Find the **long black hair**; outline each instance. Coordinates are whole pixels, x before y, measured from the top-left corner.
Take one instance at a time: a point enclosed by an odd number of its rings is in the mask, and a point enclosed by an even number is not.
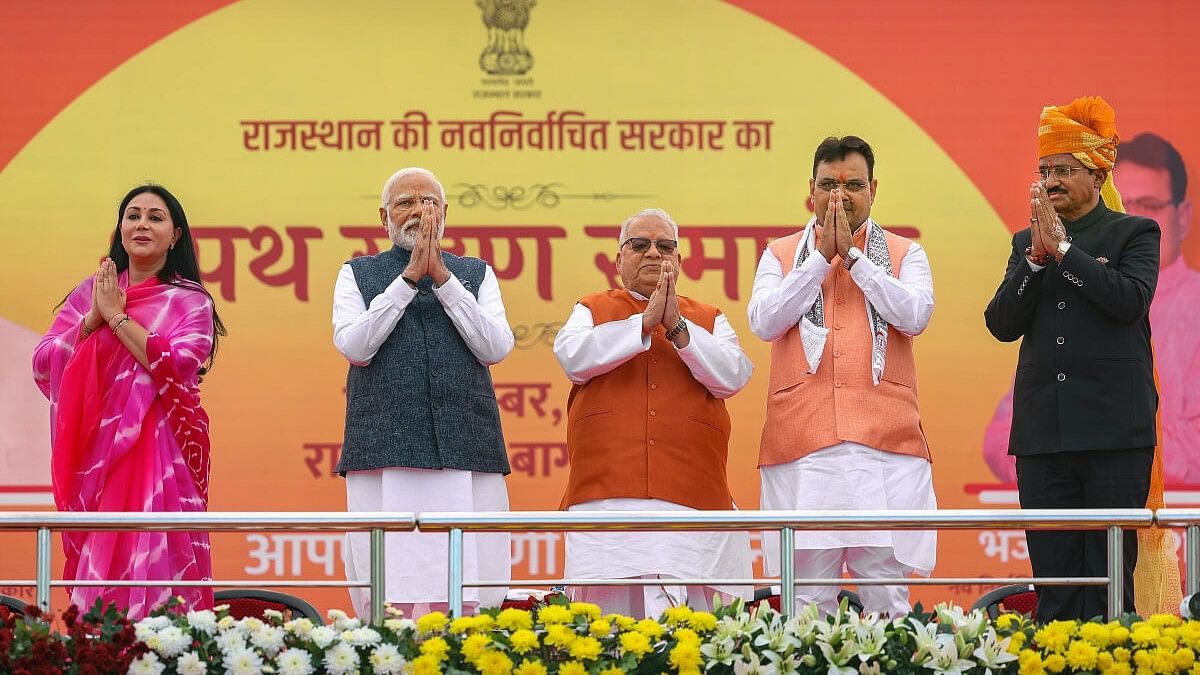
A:
[[[217,312],[215,301],[202,283],[194,242],[183,207],[175,196],[162,185],[148,183],[134,188],[127,193],[121,202],[117,211],[117,220],[108,255],[114,262],[118,273],[127,270],[130,264],[128,252],[124,248],[121,235],[121,224],[126,209],[132,199],[138,195],[149,192],[161,198],[166,205],[174,227],[180,229],[181,234],[173,247],[168,250],[164,266],[155,274],[160,282],[172,285],[181,286],[178,280],[182,278],[195,283],[213,302],[213,338],[211,351],[204,367],[198,373],[203,376],[211,369],[217,349],[218,337],[228,334]]]

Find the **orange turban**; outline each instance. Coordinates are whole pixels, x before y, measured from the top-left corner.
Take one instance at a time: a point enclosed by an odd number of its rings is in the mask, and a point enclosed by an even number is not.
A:
[[[1115,122],[1116,111],[1100,97],[1096,96],[1079,97],[1066,106],[1049,106],[1042,109],[1038,129],[1038,158],[1063,153],[1069,153],[1090,169],[1102,169],[1110,171],[1101,191],[1107,205],[1114,210],[1123,211],[1120,197],[1112,183],[1111,171],[1116,162],[1119,139]]]

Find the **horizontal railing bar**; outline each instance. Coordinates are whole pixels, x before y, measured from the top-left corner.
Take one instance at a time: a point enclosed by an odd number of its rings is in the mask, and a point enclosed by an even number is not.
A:
[[[363,531],[377,528],[392,531],[410,531],[415,529],[416,513],[406,512],[211,512],[0,512],[0,530],[28,530],[45,527],[58,531],[71,530],[177,531],[181,530],[218,531],[256,530]]]
[[[1061,585],[1104,585],[1110,582],[1110,577],[1007,577],[1000,579],[993,577],[953,577],[917,578],[796,578],[795,586],[835,585],[840,586],[931,585],[947,585],[970,584],[996,586],[1015,584]],[[780,580],[775,578],[696,579],[679,578],[631,578],[625,579],[482,580],[462,582],[464,587],[489,588],[493,587],[564,586],[649,586],[664,585],[673,586],[690,585],[723,586],[756,585],[779,585]]]
[[[90,580],[52,580],[49,584],[53,587],[227,587],[234,588],[267,586],[274,587],[370,587],[370,582],[303,580],[252,581],[234,580],[214,580],[210,581],[194,580],[160,581],[132,580],[109,581],[92,579]]]
[[[1148,509],[1047,509],[1005,510],[964,509],[960,510],[833,511],[613,511],[434,512],[418,513],[418,529],[425,531],[445,531],[451,529],[470,531],[523,531],[596,529],[603,530],[718,530],[724,529],[761,530],[788,527],[799,530],[868,529],[1104,529],[1111,526],[1144,527],[1154,524],[1154,512]]]
[[[1155,520],[1157,524],[1164,526],[1179,526],[1181,527],[1194,524],[1200,524],[1200,509],[1188,508],[1164,508],[1158,509],[1155,513]]]

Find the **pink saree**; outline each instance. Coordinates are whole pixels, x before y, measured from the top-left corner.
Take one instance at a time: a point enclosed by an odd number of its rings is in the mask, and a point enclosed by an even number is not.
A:
[[[151,279],[127,290],[127,314],[150,332],[146,346],[150,369],[143,368],[105,325],[81,341],[78,329],[91,304],[91,278],[76,288],[33,353],[34,380],[51,401],[52,479],[56,507],[61,511],[179,512],[207,510],[209,465],[208,417],[199,402],[198,371],[211,351],[213,335],[213,302],[199,287],[184,280],[179,287]],[[211,580],[210,540],[206,532],[79,532],[63,532],[66,560],[64,579],[157,580]],[[181,596],[187,609],[212,607],[212,589],[195,587],[71,587],[71,603],[87,608],[100,598],[127,609],[132,619],[141,618],[173,596]],[[127,272],[119,275],[122,288],[128,284]]]

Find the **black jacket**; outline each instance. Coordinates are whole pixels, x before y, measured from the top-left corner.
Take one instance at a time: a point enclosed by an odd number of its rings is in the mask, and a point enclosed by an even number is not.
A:
[[[984,314],[988,329],[997,339],[1007,342],[1022,339],[1015,382],[1013,420],[1008,454],[1029,455],[1053,452],[1155,447],[1158,395],[1155,387],[1148,315],[1159,272],[1159,227],[1153,220],[1112,212],[1102,202],[1077,222],[1064,222],[1072,245],[1061,262],[1052,262],[1038,272],[1032,270],[1023,254],[1032,241],[1029,228],[1015,233],[1005,276]]]

